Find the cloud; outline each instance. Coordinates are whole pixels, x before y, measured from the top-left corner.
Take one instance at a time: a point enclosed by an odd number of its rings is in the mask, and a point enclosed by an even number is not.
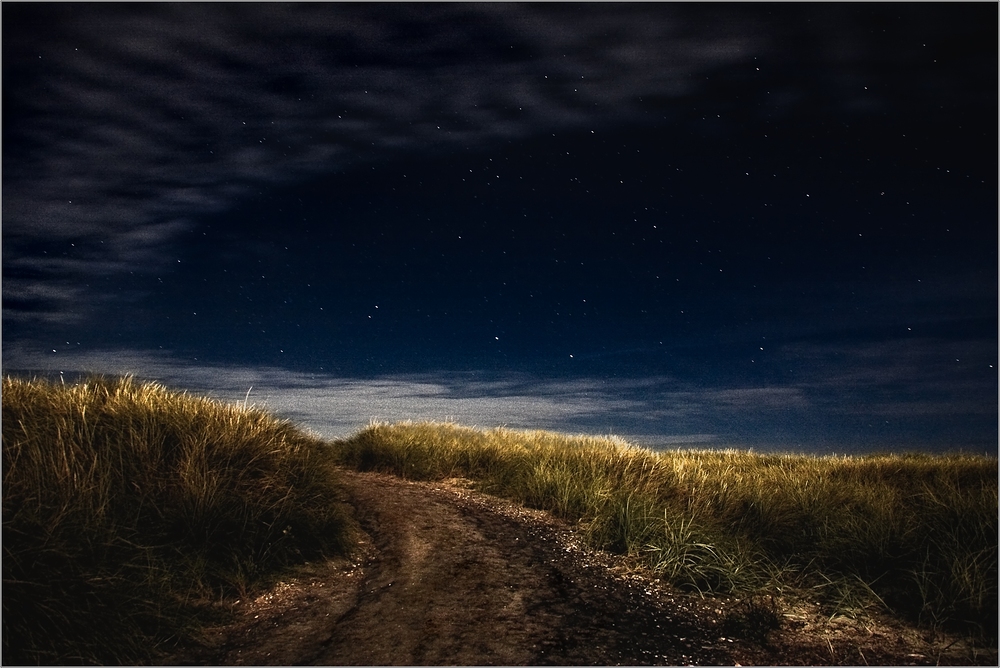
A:
[[[398,150],[447,151],[557,130],[645,120],[652,108],[657,118],[674,118],[708,86],[711,73],[734,63],[791,59],[789,36],[808,36],[813,48],[806,54],[833,101],[849,108],[886,105],[859,83],[873,78],[866,66],[883,46],[859,33],[850,9],[791,10],[779,17],[730,6],[697,7],[649,5],[567,7],[529,4],[404,6],[263,3],[234,7],[183,4],[90,6],[45,10],[45,31],[31,29],[38,10],[29,6],[5,12],[5,70],[19,75],[5,77],[4,264],[38,253],[30,243],[41,238],[55,248],[83,239],[104,241],[103,257],[84,267],[46,266],[32,281],[82,281],[82,271],[113,275],[162,269],[166,248],[195,217],[231,208],[251,190],[337,169]],[[802,105],[809,89],[793,89],[786,83],[774,88],[774,102],[753,107],[763,115]],[[43,309],[51,314],[100,295],[94,283],[71,299],[50,299]],[[945,86],[952,101],[961,93],[942,74],[928,91]],[[15,308],[7,318],[25,315]]]
[[[663,7],[609,13],[523,6],[451,5],[428,8],[266,4],[230,8],[179,4],[58,11],[46,17],[52,26],[43,33],[21,32],[18,12],[6,12],[5,61],[34,75],[5,80],[5,125],[26,143],[5,142],[4,207],[4,265],[36,256],[35,240],[63,251],[71,241],[104,242],[101,254],[75,266],[35,265],[39,275],[24,281],[83,281],[84,272],[117,275],[162,269],[166,249],[194,217],[231,208],[249,189],[288,182],[398,150],[463,148],[554,129],[638,118],[641,96],[675,98],[691,93],[697,72],[747,57],[751,43],[761,46],[744,24],[739,30],[698,28],[682,13]],[[53,315],[100,294],[93,284],[70,298],[52,297],[41,310]],[[22,311],[9,308],[6,318],[22,317]]]
[[[846,108],[868,115],[945,99],[958,108],[970,99],[962,67],[916,67],[918,9],[899,19],[899,37],[865,34],[854,12],[875,10],[827,6],[789,9],[782,19],[768,19],[762,11],[731,6],[467,4],[419,5],[289,4],[14,5],[4,7],[3,315],[5,324],[79,326],[111,303],[121,306],[139,297],[132,275],[163,270],[175,260],[170,249],[197,225],[199,217],[233,208],[253,192],[409,150],[437,154],[570,129],[603,129],[653,118],[660,124],[682,124],[697,104],[737,105],[729,90],[770,76],[751,63],[793,68],[754,103],[739,109],[742,118],[787,119],[821,98],[830,114]],[[438,374],[364,380],[303,375],[270,368],[199,368],[169,355],[147,352],[45,353],[4,341],[5,368],[84,369],[137,373],[242,399],[247,387],[272,388],[274,405],[318,423],[342,425],[416,415],[575,429],[619,430],[670,438],[736,439],[805,432],[789,423],[812,414],[826,419],[995,413],[996,376],[962,371],[995,363],[995,343],[942,342],[925,331],[908,343],[867,343],[849,347],[803,342],[776,347],[775,357],[802,361],[807,370],[794,378],[748,388],[672,378],[542,380],[526,375],[488,378]],[[994,278],[960,274],[918,290],[901,282],[874,289],[867,283],[795,284],[773,297],[747,301],[768,329],[803,339],[866,327],[947,327],[957,309],[985,318],[983,290],[996,290]],[[870,313],[860,317],[855,293],[863,296]],[[809,306],[792,297],[810,289]]]
[[[765,450],[856,451],[893,444],[930,449],[953,447],[996,448],[981,436],[996,426],[996,374],[955,373],[942,356],[958,354],[954,343],[920,340],[849,347],[814,345],[789,346],[785,353],[810,358],[799,378],[790,384],[748,387],[697,385],[666,376],[640,378],[540,377],[525,373],[452,372],[346,377],[261,366],[204,366],[164,350],[81,351],[72,344],[45,350],[4,342],[4,369],[40,372],[53,376],[83,372],[134,375],[230,402],[248,400],[327,437],[343,437],[373,421],[429,420],[452,421],[481,427],[540,428],[570,433],[617,434],[644,445],[659,447],[706,444],[716,447],[752,447]],[[974,357],[991,351],[972,351]]]
[[[858,343],[854,345],[807,343],[783,345],[779,351],[782,356],[795,359],[801,370],[801,381],[804,389],[828,405],[827,410],[851,414],[898,418],[902,417],[979,415],[996,418],[997,412],[996,341],[983,339],[954,340],[924,337]]]
[[[327,436],[345,436],[372,421],[428,420],[455,421],[485,427],[545,428],[571,432],[638,434],[648,443],[707,442],[715,437],[682,423],[673,431],[662,432],[663,425],[642,417],[650,402],[692,401],[694,396],[681,393],[650,399],[663,381],[643,382],[588,379],[538,379],[526,374],[477,380],[466,374],[427,374],[393,375],[374,378],[348,378],[289,371],[273,367],[200,367],[161,351],[80,352],[71,346],[44,351],[13,344],[4,346],[4,370],[28,370],[52,375],[87,372],[123,374],[160,381],[172,387],[187,389],[228,401],[250,400]]]
[[[811,404],[800,387],[757,387],[755,388],[724,389],[707,392],[703,395],[703,400],[720,409],[731,411],[794,410],[805,409]]]

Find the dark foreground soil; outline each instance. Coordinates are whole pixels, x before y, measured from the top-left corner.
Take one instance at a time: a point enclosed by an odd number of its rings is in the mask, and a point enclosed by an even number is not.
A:
[[[256,599],[233,602],[236,620],[228,626],[206,629],[199,644],[176,649],[161,658],[167,664],[263,665],[753,665],[879,665],[968,664],[997,665],[996,648],[985,652],[953,637],[919,631],[890,620],[827,618],[814,606],[799,602],[705,598],[672,590],[625,559],[584,548],[570,527],[546,514],[471,491],[461,480],[419,484],[380,474],[345,472],[346,497],[360,526],[354,558],[307,565],[294,576]],[[769,631],[768,619],[779,626]]]

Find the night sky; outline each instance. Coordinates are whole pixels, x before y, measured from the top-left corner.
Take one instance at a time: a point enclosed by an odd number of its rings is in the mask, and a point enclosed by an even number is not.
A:
[[[905,449],[997,452],[998,4],[73,4],[3,3],[3,372],[126,373],[230,400],[249,400],[329,436],[350,434],[374,419],[450,419],[469,424],[623,435],[642,444],[847,453]]]

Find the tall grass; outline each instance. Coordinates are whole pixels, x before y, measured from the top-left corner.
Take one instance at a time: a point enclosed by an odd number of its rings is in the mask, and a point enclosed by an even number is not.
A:
[[[3,380],[2,408],[3,488],[3,654],[5,663],[134,663],[152,660],[157,645],[168,641],[194,622],[192,601],[230,592],[244,592],[265,583],[282,568],[314,555],[339,551],[345,546],[343,517],[336,503],[336,478],[326,445],[260,410],[172,392],[156,384],[139,384],[128,378],[91,378],[72,386],[7,378]]]
[[[578,524],[594,546],[636,555],[676,585],[705,592],[789,591],[807,592],[841,611],[877,605],[918,621],[977,631],[997,637],[997,458],[968,455],[885,454],[855,457],[760,454],[742,451],[650,451],[613,438],[571,437],[541,431],[479,430],[441,423],[395,424],[375,424],[336,445],[339,460],[358,469],[387,471],[413,479],[471,478],[485,491],[553,512]]]

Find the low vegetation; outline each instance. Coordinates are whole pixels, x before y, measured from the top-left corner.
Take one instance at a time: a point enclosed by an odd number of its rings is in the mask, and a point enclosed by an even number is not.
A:
[[[650,451],[613,438],[574,437],[539,431],[479,430],[441,423],[374,424],[347,439],[326,443],[256,408],[195,397],[127,378],[88,378],[72,385],[7,377],[3,381],[3,657],[6,664],[154,662],[158,648],[184,638],[216,612],[209,602],[262,589],[296,563],[348,550],[348,523],[339,503],[338,466],[388,472],[412,479],[469,478],[483,491],[551,512],[575,523],[594,546],[636,556],[677,586],[703,592],[754,594],[745,600],[768,601],[771,621],[776,596],[806,595],[842,612],[877,606],[926,624],[956,627],[995,641],[997,626],[997,459],[986,456],[894,454],[848,457],[755,454],[741,451]],[[756,610],[734,621],[748,627],[763,618]]]
[[[74,385],[4,378],[2,391],[3,502],[3,656],[5,664],[56,663],[138,663],[151,661],[157,645],[177,638],[204,618],[205,606],[194,603],[261,587],[282,568],[317,554],[339,552],[344,546],[345,525],[336,500],[336,471],[332,468],[328,446],[259,410],[171,392],[156,384],[139,384],[128,378],[91,378]]]
[[[374,424],[335,446],[341,462],[361,470],[379,470],[418,480],[464,477],[474,480],[480,490],[551,512],[578,524],[594,546],[637,556],[677,586],[707,592],[800,593],[826,602],[836,612],[857,612],[874,605],[923,624],[948,626],[995,639],[997,629],[998,459],[975,455],[883,454],[853,457],[762,454],[745,451],[646,450],[614,438],[572,437],[542,431],[480,430],[440,423]]]

